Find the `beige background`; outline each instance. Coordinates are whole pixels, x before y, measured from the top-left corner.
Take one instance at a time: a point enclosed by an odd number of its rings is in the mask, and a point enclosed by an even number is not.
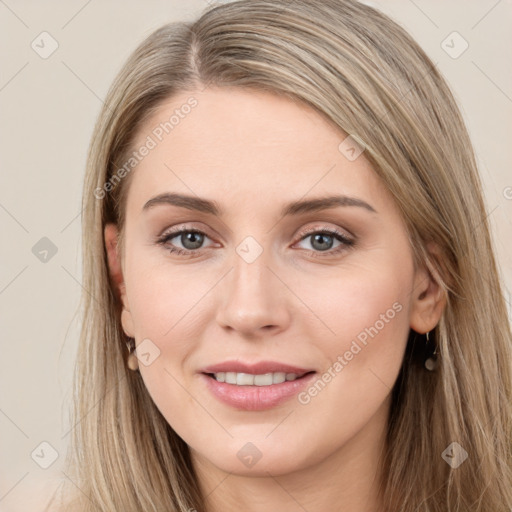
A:
[[[81,287],[80,238],[80,198],[86,152],[93,126],[106,91],[124,60],[140,41],[166,21],[193,19],[207,4],[206,0],[175,1],[114,1],[84,0],[39,2],[0,0],[0,116],[1,143],[0,221],[2,236],[0,276],[1,339],[0,376],[0,511],[40,511],[44,498],[64,476],[61,472],[69,431],[68,413],[73,361],[76,349],[79,320],[75,315]],[[511,129],[512,125],[512,0],[413,0],[376,0],[370,3],[392,16],[410,31],[446,76],[463,109],[478,156],[503,279],[508,290],[512,289],[511,221],[512,213]],[[58,252],[42,263],[31,250],[43,236],[51,240]],[[441,44],[452,46],[452,55],[465,43],[452,31],[457,31],[470,47],[456,59],[446,53]],[[52,55],[44,59],[31,47],[32,41],[40,53],[51,49],[52,37],[59,46]],[[59,455],[47,470],[39,466],[52,462],[52,449],[39,443],[48,442]],[[38,36],[45,30],[50,36]]]

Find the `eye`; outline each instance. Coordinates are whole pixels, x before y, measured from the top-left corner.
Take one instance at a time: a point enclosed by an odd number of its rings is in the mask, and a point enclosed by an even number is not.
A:
[[[194,229],[182,229],[164,233],[157,241],[157,243],[165,246],[168,251],[180,255],[191,255],[199,249],[201,249],[204,241],[207,236],[204,232]],[[175,243],[170,242],[175,239],[178,239],[178,242],[182,244],[183,248],[175,247]]]
[[[355,242],[345,234],[335,229],[330,229],[326,228],[322,229],[314,228],[302,233],[301,242],[309,239],[309,242],[313,250],[308,250],[313,257],[323,257],[325,252],[325,256],[329,256],[336,254],[353,246]],[[332,250],[335,241],[339,241],[339,245]]]
[[[331,229],[327,228],[321,229],[317,227],[308,230],[302,233],[300,242],[310,239],[312,250],[306,249],[312,256],[317,257],[331,256],[353,246],[355,241],[336,229]],[[194,257],[195,253],[199,253],[206,238],[210,238],[203,232],[196,229],[176,229],[170,232],[167,232],[157,239],[157,243],[163,246],[170,252],[178,255]],[[332,250],[333,245],[336,241],[340,244]],[[180,243],[183,247],[176,247],[176,243]],[[176,238],[178,242],[170,242]]]

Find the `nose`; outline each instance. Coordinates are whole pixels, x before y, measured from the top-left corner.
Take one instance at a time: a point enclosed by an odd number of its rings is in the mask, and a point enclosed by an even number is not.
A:
[[[279,276],[264,252],[256,260],[249,263],[237,254],[232,258],[233,268],[224,278],[218,287],[219,299],[216,320],[222,328],[235,331],[245,337],[257,337],[271,332],[275,334],[286,329],[290,322],[290,301],[293,294],[287,287],[285,276]]]

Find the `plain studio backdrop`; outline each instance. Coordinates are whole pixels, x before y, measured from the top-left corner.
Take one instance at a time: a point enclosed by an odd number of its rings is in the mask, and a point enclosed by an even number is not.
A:
[[[2,237],[0,275],[1,338],[0,379],[0,511],[38,512],[62,475],[64,456],[72,427],[68,419],[71,391],[71,379],[78,338],[79,320],[76,315],[81,288],[80,205],[86,153],[95,120],[111,82],[129,54],[150,32],[169,21],[194,19],[208,4],[207,0],[115,1],[84,0],[33,2],[18,0],[0,0],[0,131],[0,221]],[[512,281],[512,138],[512,30],[512,0],[376,0],[368,3],[392,16],[409,31],[445,75],[461,107],[474,144],[482,176],[487,207],[510,312]]]

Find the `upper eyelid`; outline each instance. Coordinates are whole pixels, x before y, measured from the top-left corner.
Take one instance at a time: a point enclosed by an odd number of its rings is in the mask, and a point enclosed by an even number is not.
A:
[[[169,237],[174,237],[185,232],[195,232],[206,235],[211,238],[206,229],[201,228],[197,228],[184,225],[182,226],[179,225],[178,227],[171,228],[163,230],[161,234],[158,237],[158,239]]]
[[[295,244],[314,234],[320,232],[325,232],[332,236],[337,237],[339,236],[344,237],[348,240],[354,241],[356,237],[346,229],[337,227],[329,227],[325,225],[316,225],[318,226],[313,226],[299,232],[297,236],[299,237]],[[184,233],[195,232],[204,235],[213,241],[212,237],[208,234],[207,230],[190,226],[183,224],[173,228],[168,231],[164,230],[162,234],[158,236],[158,240],[172,239]],[[347,235],[343,232],[349,233]]]
[[[322,226],[315,226],[308,228],[304,230],[299,233],[301,237],[304,237],[314,233],[323,231],[334,234],[337,232],[347,238],[354,239],[356,238],[355,235],[345,228],[335,227],[329,227],[324,225]]]
[[[195,227],[190,225],[186,223],[182,223],[177,225],[170,228],[166,228],[162,231],[160,236],[163,236],[173,234],[178,234],[185,231],[188,232],[200,232],[207,235],[209,230],[201,227]],[[321,224],[312,226],[298,232],[303,235],[322,230],[329,231],[340,230],[346,232],[348,236],[353,237],[356,236],[346,228],[325,226],[325,224]]]

